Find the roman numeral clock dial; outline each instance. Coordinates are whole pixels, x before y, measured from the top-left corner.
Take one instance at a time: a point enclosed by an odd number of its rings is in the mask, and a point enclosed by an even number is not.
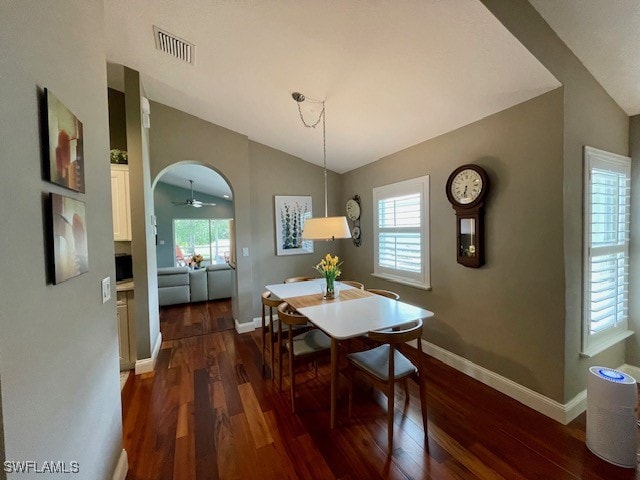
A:
[[[456,212],[457,234],[457,262],[467,267],[478,268],[484,264],[484,200],[488,191],[489,181],[488,176],[482,167],[470,164],[459,167],[452,172],[447,181],[446,192],[448,198]]]

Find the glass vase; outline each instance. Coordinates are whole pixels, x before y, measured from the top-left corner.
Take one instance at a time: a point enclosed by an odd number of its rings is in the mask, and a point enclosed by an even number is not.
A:
[[[323,298],[326,299],[333,299],[336,297],[335,292],[335,279],[331,277],[326,277],[326,287],[324,291]]]

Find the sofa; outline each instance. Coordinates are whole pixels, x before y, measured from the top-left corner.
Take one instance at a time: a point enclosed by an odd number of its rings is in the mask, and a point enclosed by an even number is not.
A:
[[[206,267],[207,278],[208,300],[213,300],[231,297],[231,267],[227,264],[215,264]]]
[[[190,302],[190,269],[187,267],[166,267],[158,269],[157,273],[158,277],[158,297],[160,306],[186,303]]]
[[[192,270],[188,267],[161,267],[157,269],[158,281],[158,297],[160,306],[197,302],[227,298],[231,297],[231,267],[227,264],[217,264],[206,267],[206,269]]]

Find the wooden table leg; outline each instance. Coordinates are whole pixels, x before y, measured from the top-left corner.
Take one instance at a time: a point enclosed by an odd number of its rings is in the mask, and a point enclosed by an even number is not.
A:
[[[332,337],[331,340],[331,395],[330,418],[330,427],[332,430],[335,426],[338,385],[338,346],[338,341]]]

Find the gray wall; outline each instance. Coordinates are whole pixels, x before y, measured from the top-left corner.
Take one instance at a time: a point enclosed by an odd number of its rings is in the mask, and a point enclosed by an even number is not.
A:
[[[237,251],[237,295],[232,296],[233,315],[241,324],[252,320],[252,269],[253,253],[250,249],[248,257],[242,257],[242,248],[251,248],[251,237],[250,198],[251,192],[250,173],[247,137],[159,103],[151,102],[151,121],[152,125],[150,138],[151,156],[151,177],[154,181],[166,170],[177,163],[196,163],[212,168],[223,176],[232,189],[236,217],[235,224]]]
[[[640,285],[640,169],[640,114],[630,118],[629,137],[629,151],[632,158],[632,172],[631,195],[632,195],[630,257],[630,285],[635,286]],[[630,290],[630,329],[636,332],[640,331],[640,297],[636,293],[637,287]],[[640,337],[636,334],[627,340],[626,362],[636,367],[640,366]]]
[[[625,362],[625,346],[623,342],[590,359],[580,357],[582,323],[582,252],[583,234],[582,223],[583,169],[582,148],[586,145],[624,155],[628,153],[629,118],[596,81],[583,65],[550,28],[526,0],[482,0],[487,7],[505,26],[563,85],[564,94],[563,153],[563,207],[565,283],[565,353],[564,366],[565,386],[563,400],[568,401],[585,388],[588,367],[595,364],[617,367]]]
[[[434,311],[437,316],[426,323],[424,336],[428,341],[556,400],[561,400],[563,393],[562,361],[563,351],[564,281],[562,263],[562,90],[558,89],[457,130],[401,151],[344,175],[344,199],[358,193],[362,199],[362,247],[349,245],[344,253],[347,267],[353,273],[352,277],[370,287],[384,288],[398,292],[403,300]],[[374,187],[420,176],[430,174],[431,291],[420,290],[373,277],[373,258],[372,191]],[[490,190],[486,205],[486,265],[479,269],[468,268],[456,263],[456,237],[455,212],[445,196],[445,185],[448,177],[455,168],[466,163],[476,163],[486,170],[490,179]]]
[[[312,195],[314,217],[324,215],[324,188],[322,168],[314,164],[303,162],[299,158],[256,142],[249,141],[249,149],[251,172],[251,211],[245,213],[251,215],[253,262],[253,318],[260,316],[261,302],[259,296],[265,285],[282,282],[285,278],[293,276],[318,276],[313,268],[328,252],[342,256],[343,245],[351,240],[337,240],[333,242],[314,241],[314,252],[310,254],[276,256],[275,219],[275,195]],[[344,205],[341,200],[342,177],[331,170],[328,174],[328,207],[330,216],[344,214]]]
[[[198,163],[214,169],[224,177],[232,188],[234,202],[237,254],[237,294],[233,298],[234,317],[242,324],[260,315],[259,295],[266,284],[281,281],[288,276],[313,274],[312,266],[318,262],[320,253],[326,254],[325,244],[316,243],[317,254],[279,257],[275,253],[274,195],[312,195],[315,214],[322,214],[324,202],[322,168],[308,163],[279,151],[251,141],[245,136],[164,105],[152,102],[151,157],[152,178],[156,178],[168,168],[178,162]],[[340,177],[332,172],[329,176],[329,214],[338,214],[342,210]],[[337,253],[341,252],[341,241],[337,241],[329,250]],[[243,247],[249,248],[249,257],[242,257]]]
[[[2,380],[0,376],[0,464],[4,465],[5,457],[4,435],[3,426],[2,403],[2,394],[1,390]],[[6,473],[3,468],[0,472],[0,480],[6,480]]]
[[[164,245],[156,244],[157,267],[170,267],[174,265],[173,224],[173,219],[231,219],[234,215],[232,202],[226,199],[196,192],[195,196],[198,200],[208,203],[216,203],[216,205],[199,208],[195,208],[187,206],[176,206],[171,203],[177,201],[183,201],[191,196],[190,190],[161,182],[157,182],[154,191],[154,203],[157,222],[158,242],[164,241]]]
[[[5,174],[0,177],[0,222],[3,226],[0,235],[0,251],[17,253],[0,256],[2,283],[0,290],[0,369],[5,456],[10,460],[50,460],[79,461],[82,479],[110,479],[122,447],[122,437],[115,299],[113,246],[108,153],[107,92],[103,30],[103,6],[100,0],[81,0],[58,2],[54,8],[44,8],[41,0],[4,1],[0,9],[0,106],[0,157]],[[39,97],[44,86],[48,88],[83,121],[86,195],[71,191],[42,180],[39,117]],[[82,200],[86,204],[89,268],[87,273],[58,285],[48,284],[45,273],[46,258],[45,217],[42,197],[53,191]],[[102,277],[112,278],[112,300],[101,303],[100,284]],[[35,478],[31,475],[9,474],[8,478]]]
[[[150,358],[160,332],[157,284],[157,270],[155,250],[155,235],[151,218],[154,213],[153,206],[153,193],[151,187],[152,181],[150,172],[149,145],[149,130],[142,127],[141,108],[141,97],[144,96],[144,91],[137,71],[124,67],[125,93],[125,106],[129,170],[132,238],[131,247],[134,281],[134,296],[136,327],[137,360]]]

